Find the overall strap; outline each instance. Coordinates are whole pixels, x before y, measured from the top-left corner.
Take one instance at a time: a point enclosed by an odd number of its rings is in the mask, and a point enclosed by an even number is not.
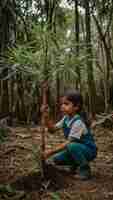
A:
[[[70,127],[70,129],[75,121],[76,123],[76,121],[81,119],[81,117],[79,115],[74,117],[73,118],[69,125]]]
[[[66,118],[64,121],[64,125],[63,130],[64,128],[64,134],[65,138],[67,138],[69,134],[73,124],[75,121],[80,120],[80,116],[79,115],[74,117],[73,117],[68,126],[65,126],[65,122]]]

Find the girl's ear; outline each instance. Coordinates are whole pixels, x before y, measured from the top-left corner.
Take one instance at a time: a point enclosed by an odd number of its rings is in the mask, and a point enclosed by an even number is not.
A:
[[[75,108],[77,112],[78,111],[80,110],[80,104],[78,104],[80,103],[76,104]]]

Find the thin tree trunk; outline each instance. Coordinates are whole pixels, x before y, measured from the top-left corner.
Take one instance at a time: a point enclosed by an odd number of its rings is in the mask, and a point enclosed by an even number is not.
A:
[[[41,148],[42,156],[45,151],[46,147],[45,139],[46,135],[46,128],[45,130],[46,125],[45,112],[43,112],[41,118]],[[45,81],[42,87],[42,105],[45,106],[47,105],[47,89],[48,91],[47,83],[48,85],[47,81]],[[42,167],[42,177],[45,177],[46,175],[46,171],[47,173],[46,168],[46,163],[44,158],[43,155],[41,159]]]
[[[59,120],[59,116],[60,106],[60,83],[59,74],[57,74],[56,81],[56,103],[55,116],[55,120]]]
[[[78,4],[78,0],[75,0],[75,35],[76,49],[76,57],[80,56],[79,55],[79,17]],[[80,89],[81,87],[81,77],[80,70],[80,66],[77,65],[76,68],[76,70],[78,77],[76,81],[76,89]]]
[[[110,51],[110,47],[109,49],[107,42],[106,41],[106,34],[103,34],[102,30],[98,21],[96,17],[94,16],[96,15],[92,15],[96,25],[100,38],[103,43],[105,49],[107,60],[108,58],[110,65],[111,63],[112,69],[113,67],[113,61],[112,56]]]
[[[87,68],[88,78],[88,82],[89,98],[89,109],[92,114],[92,117],[95,117],[95,102],[96,92],[94,79],[93,72],[92,54],[91,38],[91,31],[90,16],[89,1],[90,0],[86,0],[85,5],[85,16],[86,32],[86,44],[87,60]]]
[[[10,110],[13,114],[14,110],[13,111],[14,104],[14,89],[15,91],[14,84],[14,79],[11,79],[10,84]]]
[[[0,79],[0,114],[2,110],[2,91],[1,93],[2,87],[2,81]]]
[[[24,96],[24,90],[22,80],[21,76],[20,78],[21,74],[17,79],[18,79],[17,82],[17,87],[18,95],[19,99],[18,97],[17,110],[17,114],[20,121],[26,122],[27,118],[27,114],[25,109]]]
[[[3,80],[2,82],[2,86],[1,91],[2,89],[1,93],[2,91],[1,100],[1,106],[2,104],[1,111],[3,113],[8,113],[9,111],[9,102],[8,89],[8,80]]]

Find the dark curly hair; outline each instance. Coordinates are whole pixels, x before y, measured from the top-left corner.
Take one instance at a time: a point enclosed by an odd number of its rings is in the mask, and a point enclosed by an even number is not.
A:
[[[75,90],[69,90],[65,92],[63,96],[64,96],[68,99],[67,100],[71,101],[74,106],[80,105],[79,106],[79,111],[81,111],[83,106],[83,98],[81,94],[80,95],[79,91]]]
[[[79,111],[78,111],[82,120],[88,128],[89,126],[90,128],[90,124],[91,124],[87,114],[87,112],[83,111],[83,98],[79,91],[75,90],[67,90],[64,94],[63,96],[66,97],[67,100],[71,101],[74,106],[78,106],[77,105],[79,106]]]

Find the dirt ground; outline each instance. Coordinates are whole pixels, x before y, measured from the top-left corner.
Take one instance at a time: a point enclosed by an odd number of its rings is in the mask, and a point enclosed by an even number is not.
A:
[[[0,200],[76,200],[101,200],[99,199],[108,200],[113,199],[113,130],[106,129],[98,127],[94,130],[96,142],[98,147],[98,154],[96,159],[91,164],[92,174],[93,176],[91,180],[85,181],[81,181],[77,175],[73,175],[63,171],[58,172],[51,168],[48,168],[48,178],[44,179],[42,178],[40,159],[40,153],[41,136],[39,127],[31,128],[27,128],[17,127],[15,128],[11,128],[7,141],[0,145]],[[58,132],[56,133],[46,133],[46,148],[49,148],[62,141],[63,141],[62,132]],[[6,187],[3,186],[6,185]]]

